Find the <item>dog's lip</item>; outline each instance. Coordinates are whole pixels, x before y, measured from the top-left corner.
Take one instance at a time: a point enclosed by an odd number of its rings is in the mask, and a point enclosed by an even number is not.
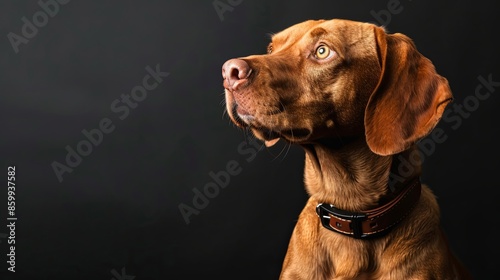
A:
[[[272,141],[276,139],[281,138],[285,139],[291,142],[296,142],[296,143],[308,140],[312,134],[312,130],[304,128],[289,129],[281,130],[273,129],[262,127],[250,126],[251,128],[260,132],[261,138],[266,141]]]
[[[304,141],[310,138],[313,132],[311,129],[307,128],[291,128],[293,129],[289,129],[281,131],[280,134],[282,137],[294,142],[299,142]]]
[[[251,117],[251,115],[242,105],[238,104],[235,102],[236,107],[235,112],[236,112],[238,116],[245,118],[247,117]]]
[[[251,114],[242,106],[233,100],[231,107],[231,115],[233,120],[238,126],[251,128],[252,130],[259,131],[259,134],[264,141],[273,141],[279,138],[284,138],[290,141],[295,142],[299,142],[307,140],[312,134],[312,130],[308,128],[288,128],[284,129],[270,128],[263,125],[259,124],[256,118]]]
[[[231,114],[233,119],[236,124],[242,127],[248,127],[252,121],[253,121],[254,117],[250,115],[247,111],[234,101],[232,105],[231,106]]]
[[[271,141],[278,138],[281,138],[281,134],[277,131],[272,130],[263,128],[261,129],[260,129],[263,135],[265,141]]]
[[[256,130],[260,131],[263,139],[267,141],[273,140],[277,138],[285,138],[295,142],[296,141],[298,142],[309,138],[312,134],[312,130],[307,128],[296,128],[282,129],[270,128],[256,124],[255,123],[256,119],[253,115],[246,113],[245,114],[246,110],[239,105],[235,101],[232,106],[232,114],[235,122],[239,125],[243,127],[249,127]]]

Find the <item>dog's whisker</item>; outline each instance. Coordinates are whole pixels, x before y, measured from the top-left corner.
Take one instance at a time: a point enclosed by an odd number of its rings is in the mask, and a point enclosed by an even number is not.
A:
[[[292,143],[288,141],[284,148],[286,148],[286,150],[284,156],[283,155],[282,160],[284,160],[288,154],[290,150]],[[283,113],[287,111],[287,109],[285,105],[284,105],[280,100],[279,103],[282,109],[281,110]],[[294,135],[293,133],[293,129],[290,129],[290,133],[293,140]]]
[[[286,151],[282,159],[283,160],[285,159],[289,152],[291,147],[292,143],[287,141],[287,145],[284,147],[286,147]],[[293,131],[294,130],[290,129],[290,132],[292,136],[292,140],[294,136],[293,135]]]
[[[287,148],[282,160],[284,160],[288,154],[291,148],[292,144],[289,142],[287,142]]]

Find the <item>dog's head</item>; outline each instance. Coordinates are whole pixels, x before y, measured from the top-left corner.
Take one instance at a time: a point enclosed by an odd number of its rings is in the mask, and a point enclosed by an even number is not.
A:
[[[294,143],[308,143],[320,139],[364,136],[372,152],[382,155],[394,154],[404,150],[429,133],[440,119],[446,106],[453,99],[446,79],[437,74],[431,62],[419,53],[411,40],[403,34],[387,34],[384,29],[373,24],[334,19],[302,22],[273,35],[267,54],[244,57],[229,60],[222,66],[227,110],[232,121],[239,126],[250,128],[256,137],[271,145],[281,138]]]

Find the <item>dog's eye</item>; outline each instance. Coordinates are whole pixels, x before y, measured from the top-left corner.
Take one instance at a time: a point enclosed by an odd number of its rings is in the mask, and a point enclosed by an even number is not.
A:
[[[325,59],[330,57],[333,53],[333,52],[328,46],[324,45],[321,45],[316,48],[315,54],[314,54],[316,59]]]

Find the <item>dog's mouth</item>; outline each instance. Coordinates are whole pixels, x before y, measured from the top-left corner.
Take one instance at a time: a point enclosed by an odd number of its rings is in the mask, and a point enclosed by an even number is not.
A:
[[[239,106],[234,100],[230,106],[230,110],[229,115],[231,119],[237,126],[244,127],[249,127],[254,120],[255,118],[245,109],[241,106]]]
[[[273,127],[264,124],[251,114],[244,108],[235,102],[231,106],[231,111],[229,114],[233,122],[238,126],[244,128],[249,128],[255,136],[265,142],[265,145],[269,147],[277,143],[280,139],[284,139],[292,143],[300,143],[309,139],[312,133],[312,130],[307,128],[283,128]]]

